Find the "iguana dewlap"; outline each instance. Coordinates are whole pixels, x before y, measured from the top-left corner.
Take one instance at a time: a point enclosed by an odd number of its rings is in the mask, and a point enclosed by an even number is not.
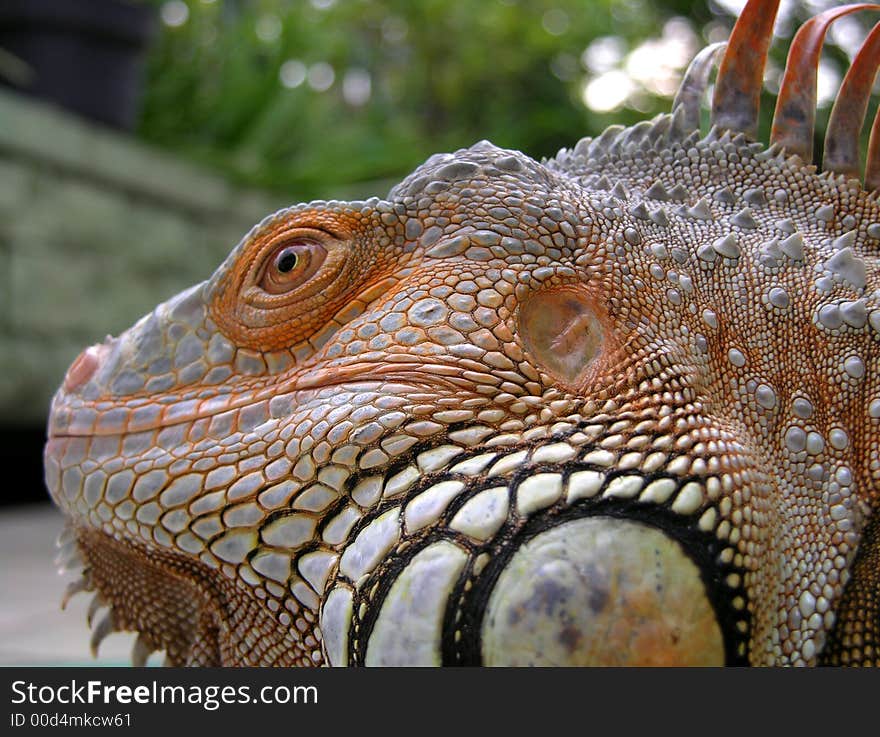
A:
[[[584,140],[545,163],[487,143],[431,158],[381,200],[300,204],[267,217],[246,236],[209,280],[164,303],[123,334],[88,349],[74,363],[53,402],[45,455],[47,487],[69,519],[62,555],[83,575],[69,591],[96,591],[92,612],[109,607],[94,632],[93,647],[111,630],[138,631],[134,662],[164,649],[171,664],[874,664],[877,660],[880,535],[876,518],[880,469],[880,206],[871,191],[880,183],[880,134],[871,143],[864,187],[858,179],[858,135],[880,51],[880,32],[871,33],[842,87],[826,140],[825,172],[811,166],[817,54],[829,22],[859,5],[827,11],[805,26],[792,48],[769,149],[753,141],[762,74],[777,2],[751,1],[742,15],[720,64],[709,135],[698,132],[700,106],[717,46],[696,57],[670,115]]]

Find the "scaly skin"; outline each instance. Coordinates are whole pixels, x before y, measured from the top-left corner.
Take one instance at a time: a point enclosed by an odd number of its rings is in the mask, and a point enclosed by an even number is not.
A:
[[[584,141],[545,164],[487,143],[430,159],[380,201],[311,203],[280,211],[253,228],[210,279],[160,306],[121,336],[85,351],[54,400],[46,453],[46,484],[71,521],[65,550],[85,567],[80,583],[111,608],[93,643],[114,629],[139,631],[135,662],[162,648],[172,664],[284,665],[402,663],[872,664],[876,661],[878,536],[875,523],[880,433],[878,202],[854,180],[823,172],[729,132],[693,132],[682,107],[673,115]]]

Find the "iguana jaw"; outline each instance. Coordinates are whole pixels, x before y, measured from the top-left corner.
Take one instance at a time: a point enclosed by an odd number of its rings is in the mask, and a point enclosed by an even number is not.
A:
[[[79,591],[95,592],[88,613],[88,624],[92,627],[91,648],[94,655],[105,637],[115,631],[136,632],[138,636],[132,651],[132,665],[143,666],[154,651],[165,652],[164,666],[232,666],[321,664],[322,654],[311,630],[316,617],[313,612],[304,612],[297,618],[282,613],[273,617],[251,587],[240,580],[230,579],[208,565],[191,557],[86,527],[70,525],[65,533],[69,540],[62,554],[70,559],[73,548],[75,561],[81,563],[81,577],[70,584],[62,604]],[[260,632],[258,643],[247,633]]]
[[[218,578],[203,564],[173,553],[150,548],[142,543],[118,540],[101,531],[80,527],[74,529],[76,545],[83,563],[82,578],[72,585],[96,592],[89,609],[88,622],[93,628],[91,647],[95,655],[104,637],[114,631],[133,631],[139,634],[132,656],[133,665],[144,665],[152,651],[165,651],[165,665],[183,665],[190,664],[221,665],[221,639],[228,640],[230,633],[225,624],[224,597],[215,582]],[[95,614],[105,605],[108,611],[95,620]],[[229,650],[229,642],[224,642],[224,650]]]

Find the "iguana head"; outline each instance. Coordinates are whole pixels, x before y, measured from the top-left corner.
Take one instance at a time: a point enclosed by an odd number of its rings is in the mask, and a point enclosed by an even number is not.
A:
[[[94,645],[111,629],[137,630],[136,663],[159,648],[176,664],[403,662],[414,652],[433,662],[536,662],[815,662],[824,649],[856,657],[843,632],[826,645],[838,617],[857,610],[844,591],[871,508],[880,399],[874,338],[876,267],[867,245],[880,209],[855,180],[808,168],[797,140],[785,142],[800,158],[748,141],[752,112],[741,91],[757,96],[775,3],[750,3],[729,48],[757,47],[757,61],[729,51],[718,77],[713,131],[703,138],[695,128],[714,48],[699,57],[685,81],[673,115],[606,133],[544,162],[486,143],[429,159],[381,200],[300,204],[268,217],[251,231],[209,279],[163,304],[121,335],[87,349],[74,363],[54,400],[45,457],[48,489],[70,519],[64,545],[85,572],[71,590],[92,589],[110,611],[95,631]]]

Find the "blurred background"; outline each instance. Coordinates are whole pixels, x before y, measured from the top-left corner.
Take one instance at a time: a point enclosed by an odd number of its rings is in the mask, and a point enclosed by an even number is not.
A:
[[[0,462],[8,480],[0,497],[0,591],[0,663],[87,662],[84,596],[73,600],[77,612],[62,617],[56,610],[63,584],[51,564],[53,538],[61,528],[42,483],[41,453],[48,404],[67,367],[83,347],[124,329],[162,300],[209,275],[250,226],[275,209],[301,200],[380,196],[432,153],[466,147],[483,138],[540,158],[614,123],[629,124],[667,110],[686,64],[705,43],[726,39],[744,0],[113,0],[0,0]],[[833,25],[819,74],[820,113],[817,146],[839,81],[865,34],[867,18],[847,17]],[[836,2],[783,0],[776,34],[788,41],[802,20]],[[775,45],[765,78],[764,141],[788,43]],[[123,662],[129,644],[114,634],[102,648],[102,662]]]

